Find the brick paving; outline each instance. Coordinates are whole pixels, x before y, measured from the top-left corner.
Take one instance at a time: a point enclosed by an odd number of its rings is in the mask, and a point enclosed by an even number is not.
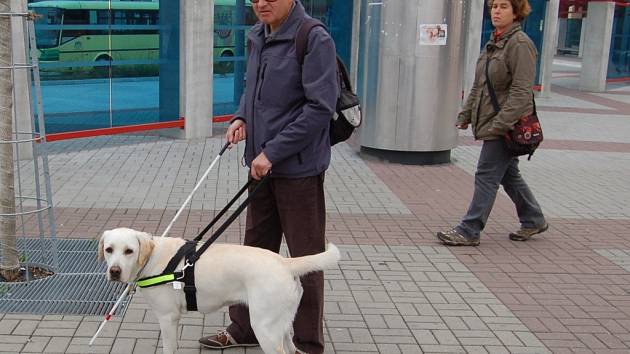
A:
[[[409,166],[393,164],[361,154],[356,141],[335,147],[326,183],[329,240],[339,245],[344,257],[338,269],[327,272],[325,317],[326,353],[626,353],[630,352],[630,194],[627,182],[630,171],[630,88],[616,85],[603,95],[574,91],[576,78],[571,71],[559,72],[551,99],[537,99],[547,140],[531,161],[521,161],[522,172],[540,202],[551,226],[549,231],[525,243],[511,242],[506,235],[519,227],[514,208],[504,192],[500,192],[478,248],[448,248],[437,243],[434,232],[455,225],[465,211],[472,195],[473,175],[480,146],[465,131],[460,138],[460,146],[452,151],[453,164],[434,166]],[[105,229],[126,225],[160,235],[222,144],[220,137],[190,142],[148,136],[112,136],[49,144],[57,230],[60,237],[95,238]],[[124,316],[109,323],[93,347],[86,346],[102,318],[90,316],[0,314],[0,352],[131,353],[161,352],[158,323],[139,293],[135,294]],[[241,147],[225,154],[169,236],[192,238],[232,196],[248,176],[240,165]],[[187,314],[180,325],[180,353],[208,353],[196,343],[199,336],[212,333],[229,323],[224,309],[214,314]],[[219,241],[234,243],[242,242],[244,220],[241,216]],[[229,354],[262,353],[257,348],[225,350]],[[24,234],[33,234],[36,226],[32,219],[25,219]],[[23,163],[23,175],[28,175],[28,163]]]

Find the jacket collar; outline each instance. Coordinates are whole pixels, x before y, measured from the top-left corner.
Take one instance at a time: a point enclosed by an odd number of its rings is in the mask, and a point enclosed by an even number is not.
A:
[[[269,41],[281,40],[294,40],[300,25],[306,15],[306,12],[303,6],[299,0],[294,0],[294,5],[288,17],[287,18],[274,33],[270,34]],[[261,44],[265,42],[265,25],[259,21],[253,26],[248,35],[248,38],[254,42]]]
[[[495,38],[495,32],[492,33],[488,42],[486,46],[490,46],[498,48],[503,48],[507,42],[510,37],[515,33],[522,30],[520,22],[515,21],[510,27],[500,34],[498,38]]]

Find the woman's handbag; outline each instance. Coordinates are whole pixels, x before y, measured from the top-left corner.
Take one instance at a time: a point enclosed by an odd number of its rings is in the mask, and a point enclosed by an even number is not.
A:
[[[532,94],[533,108],[533,113],[529,115],[520,118],[510,131],[507,132],[504,137],[507,149],[515,156],[528,155],[528,160],[530,160],[533,154],[543,140],[543,132],[537,114],[535,101]],[[501,110],[493,86],[490,81],[488,73],[488,69],[490,58],[489,56],[486,65],[486,81],[491,100],[496,114]]]

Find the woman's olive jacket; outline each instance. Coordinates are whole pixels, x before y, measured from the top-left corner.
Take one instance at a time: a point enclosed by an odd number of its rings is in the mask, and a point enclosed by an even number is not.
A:
[[[523,116],[533,112],[533,94],[532,87],[535,76],[537,52],[531,40],[521,29],[520,22],[516,22],[497,38],[492,34],[477,62],[474,84],[463,108],[458,117],[457,124],[464,124],[471,123],[474,136],[476,140],[491,140],[501,138]],[[488,70],[490,81],[494,87],[499,105],[501,109],[497,114],[492,103],[486,82],[486,68],[488,57],[490,58]]]

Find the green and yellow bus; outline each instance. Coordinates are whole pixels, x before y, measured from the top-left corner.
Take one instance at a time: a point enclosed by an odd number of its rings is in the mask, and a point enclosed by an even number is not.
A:
[[[44,73],[48,71],[67,74],[71,72],[80,73],[93,72],[102,74],[108,73],[110,64],[122,75],[157,75],[159,54],[159,3],[138,1],[88,1],[52,0],[30,3],[28,8],[40,15],[36,22],[36,40]],[[235,18],[235,0],[215,0],[214,56],[221,59],[214,68],[218,72],[230,70],[234,63],[229,59],[235,55],[234,40],[234,28],[241,27],[232,25]],[[256,20],[252,10],[250,0],[245,0],[244,27],[253,24]]]

